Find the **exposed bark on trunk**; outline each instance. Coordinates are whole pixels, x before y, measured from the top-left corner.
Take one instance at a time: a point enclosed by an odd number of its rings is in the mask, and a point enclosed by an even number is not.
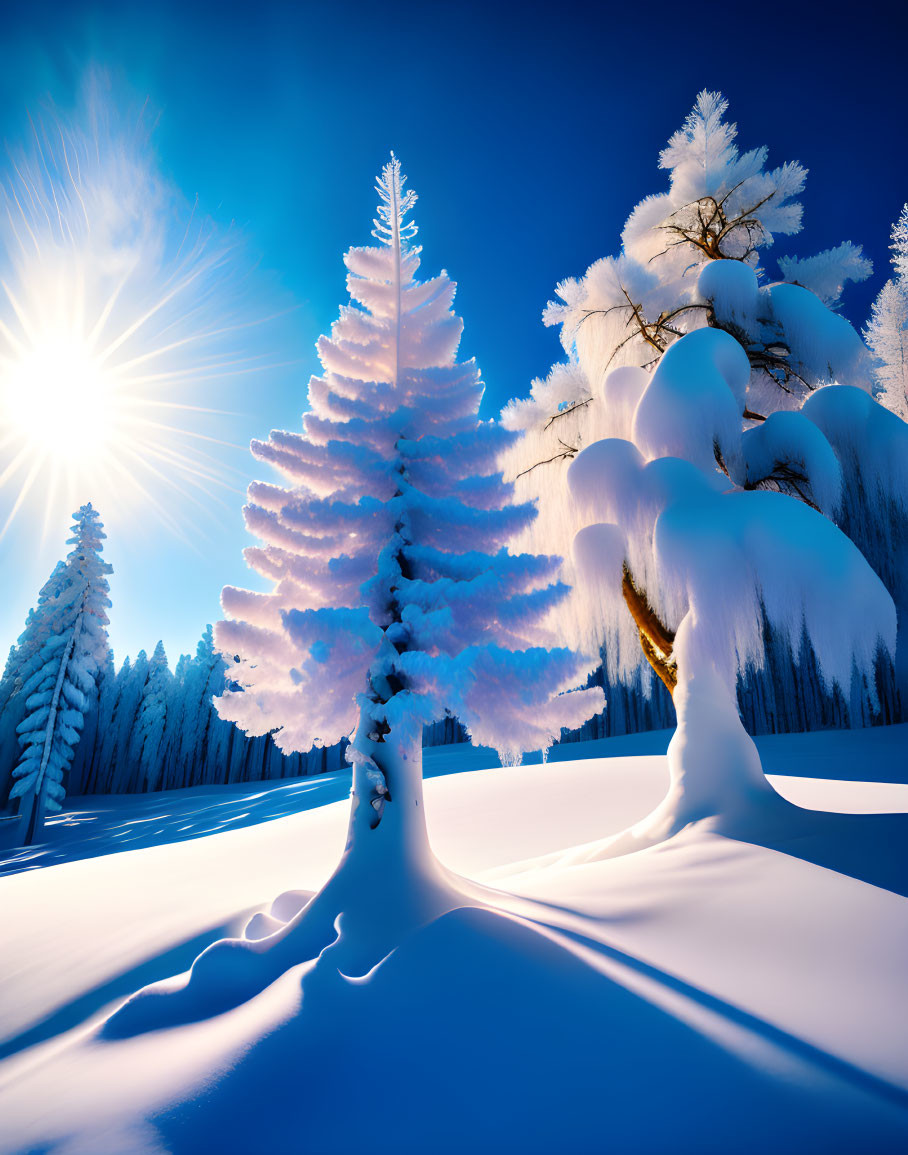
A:
[[[649,664],[672,695],[677,684],[677,667],[672,657],[675,635],[662,622],[650,604],[645,593],[637,586],[626,563],[623,569],[622,590],[625,602],[638,629],[641,647]]]

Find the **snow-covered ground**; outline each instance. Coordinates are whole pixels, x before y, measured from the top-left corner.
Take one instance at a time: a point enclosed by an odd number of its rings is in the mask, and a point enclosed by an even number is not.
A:
[[[563,749],[585,759],[486,770],[495,756],[463,746],[426,751],[426,804],[433,847],[446,866],[469,879],[465,904],[419,929],[365,974],[341,974],[327,948],[317,960],[299,965],[236,1011],[116,1041],[97,1026],[128,994],[147,983],[183,971],[210,941],[235,933],[285,891],[315,891],[338,860],[346,834],[348,774],[259,786],[201,789],[130,798],[76,800],[51,829],[46,846],[2,856],[0,886],[0,1151],[97,1155],[139,1152],[615,1152],[892,1152],[908,1150],[908,899],[908,727],[757,740],[776,789],[799,806],[833,812],[776,841],[736,842],[693,826],[664,845],[619,858],[566,866],[566,851],[617,832],[647,814],[665,793],[665,733]],[[286,919],[301,901],[290,896],[273,913]]]

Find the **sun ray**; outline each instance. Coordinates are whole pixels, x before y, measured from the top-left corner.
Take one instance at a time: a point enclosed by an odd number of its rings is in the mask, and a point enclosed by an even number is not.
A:
[[[113,473],[142,496],[144,504],[173,535],[196,552],[198,551],[195,539],[186,532],[181,521],[174,516],[169,507],[164,504],[138,480],[134,473],[129,471],[123,462],[112,458],[109,463]],[[191,525],[194,530],[198,531],[198,527]]]
[[[155,407],[233,417],[244,416],[239,411],[218,409],[205,406],[199,406],[169,401],[159,401],[148,398],[134,398],[132,404],[139,407]]]
[[[155,168],[146,133],[150,118],[144,108],[133,123],[118,121],[119,111],[112,103],[88,106],[76,121],[28,116],[29,143],[23,151],[9,154],[8,172],[0,177],[0,508],[6,529],[28,507],[36,526],[58,520],[63,500],[104,500],[123,514],[143,508],[188,544],[194,544],[216,509],[230,509],[221,495],[234,495],[243,472],[224,459],[245,448],[223,434],[240,415],[228,406],[208,405],[217,382],[285,367],[260,348],[262,326],[283,313],[248,314],[249,280],[236,234],[223,234],[199,214],[198,200],[186,206]],[[89,86],[89,100],[98,101],[98,88]],[[192,535],[179,529],[193,523]]]
[[[204,513],[208,513],[210,501],[216,500],[210,492],[205,491],[208,502],[203,502],[189,489],[177,483],[173,478],[156,467],[150,459],[156,453],[147,447],[143,456],[129,446],[125,446],[123,451],[133,459],[135,463],[153,476],[161,485],[178,493],[182,502],[188,502]],[[189,522],[185,507],[181,512],[184,518],[190,525],[196,535],[209,536],[204,527],[205,521]],[[164,507],[155,499],[155,510],[160,517]],[[194,488],[198,486],[191,478],[183,477],[184,481]],[[187,541],[192,540],[184,537]]]
[[[44,463],[44,455],[39,455],[33,463],[32,467],[21,486],[18,495],[0,532],[0,541],[4,538],[17,513],[24,503],[35,481],[40,474],[41,468]]]
[[[42,521],[41,541],[42,545],[48,540],[56,528],[53,523],[54,519],[55,501],[60,485],[61,478],[59,469],[53,468],[50,472],[47,489],[47,500],[44,505],[44,511]]]
[[[20,464],[27,459],[30,454],[30,446],[24,446],[12,461],[8,463],[2,474],[0,474],[0,487],[2,487],[18,470]]]
[[[129,270],[111,292],[99,314],[94,326],[87,335],[86,340],[93,348],[97,341],[112,312],[121,293],[128,283],[132,270]]]

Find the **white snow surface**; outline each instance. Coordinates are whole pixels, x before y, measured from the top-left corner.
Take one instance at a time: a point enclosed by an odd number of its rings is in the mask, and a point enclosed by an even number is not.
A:
[[[445,866],[463,877],[464,904],[420,928],[365,974],[341,974],[327,949],[234,1010],[182,1026],[116,1039],[98,1032],[100,1023],[133,989],[184,970],[203,947],[226,934],[267,935],[327,879],[344,844],[349,772],[267,786],[193,789],[132,798],[76,800],[29,859],[0,858],[0,867],[74,858],[1,877],[0,1152],[311,1152],[805,1152],[904,1151],[908,1142],[908,1025],[904,978],[908,947],[908,785],[902,782],[908,727],[757,739],[774,787],[805,810],[803,829],[778,840],[731,841],[696,823],[663,845],[618,858],[568,865],[572,849],[615,834],[651,811],[666,791],[665,733],[557,748],[555,756],[594,755],[582,759],[499,769],[491,752],[460,746],[426,751],[425,796],[432,846]]]

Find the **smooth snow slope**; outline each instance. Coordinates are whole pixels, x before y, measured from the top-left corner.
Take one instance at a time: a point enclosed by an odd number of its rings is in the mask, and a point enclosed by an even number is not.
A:
[[[497,890],[472,887],[475,901],[421,929],[365,976],[339,974],[327,949],[318,961],[298,967],[243,1007],[208,1021],[113,1042],[85,1028],[140,985],[185,969],[199,950],[289,889],[313,890],[326,878],[343,845],[347,803],[336,801],[231,831],[218,820],[216,790],[203,802],[195,790],[157,797],[174,824],[182,807],[195,822],[201,806],[217,834],[75,861],[1,878],[0,1001],[0,1150],[83,1152],[463,1152],[808,1152],[903,1151],[908,1143],[908,1026],[904,976],[908,953],[907,877],[908,785],[848,782],[833,749],[823,748],[832,781],[791,777],[773,781],[795,803],[848,811],[772,850],[689,829],[670,843],[620,859],[564,867],[556,853],[616,832],[648,812],[665,789],[664,758],[654,754],[433,777],[425,786],[432,844],[448,867]],[[862,743],[864,764],[893,750],[892,735],[870,730]],[[336,795],[340,784],[327,779],[293,797],[293,806]],[[225,818],[236,817],[240,796],[228,791]]]

